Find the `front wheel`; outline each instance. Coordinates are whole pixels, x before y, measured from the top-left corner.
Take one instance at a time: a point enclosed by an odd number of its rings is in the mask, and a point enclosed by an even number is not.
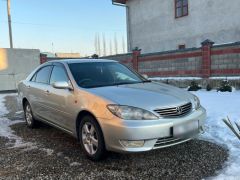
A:
[[[88,158],[94,161],[98,161],[104,158],[105,156],[106,151],[105,146],[103,135],[100,127],[96,121],[92,116],[84,116],[80,123],[79,130],[79,135],[80,143],[84,151]]]

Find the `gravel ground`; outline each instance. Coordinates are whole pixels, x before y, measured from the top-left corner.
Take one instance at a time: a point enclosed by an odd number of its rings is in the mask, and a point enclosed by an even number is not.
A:
[[[0,179],[111,179],[187,179],[200,179],[213,176],[222,169],[224,163],[228,157],[228,153],[226,149],[215,144],[201,140],[193,140],[183,144],[168,148],[153,151],[145,153],[131,154],[125,154],[109,153],[108,158],[101,162],[92,162],[86,159],[76,139],[56,129],[43,124],[38,128],[33,130],[26,128],[25,123],[19,123],[12,126],[14,133],[28,143],[23,146],[12,148],[8,139],[0,137]],[[19,110],[15,96],[8,96],[5,103],[9,111],[7,117],[11,120],[23,120],[23,113],[15,113]]]

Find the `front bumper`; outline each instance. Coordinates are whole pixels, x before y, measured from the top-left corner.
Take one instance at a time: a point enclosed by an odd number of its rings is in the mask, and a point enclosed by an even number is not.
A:
[[[123,120],[116,117],[110,120],[106,119],[99,119],[104,136],[105,144],[107,150],[119,152],[139,152],[148,151],[154,149],[162,148],[174,145],[185,142],[194,138],[200,133],[203,132],[203,128],[206,117],[206,111],[202,106],[199,110],[193,111],[189,114],[183,117],[169,119],[149,120]],[[185,124],[192,121],[199,121],[199,130],[183,138],[175,137],[173,135],[173,127],[183,124]],[[134,141],[140,140],[144,140],[144,145],[141,147],[136,147],[132,148],[126,147],[122,145],[121,140]]]

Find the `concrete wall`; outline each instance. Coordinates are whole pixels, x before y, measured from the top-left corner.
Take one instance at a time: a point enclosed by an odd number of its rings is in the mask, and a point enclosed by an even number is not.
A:
[[[199,47],[201,42],[209,38],[217,44],[220,44],[230,42],[235,42],[240,40],[240,20],[239,22],[240,13],[239,9],[240,5],[240,0],[189,0],[189,15],[181,18],[175,18],[175,5],[174,0],[127,0],[128,12],[128,23],[129,25],[128,30],[130,45],[129,50],[137,47],[141,48],[143,53],[157,52],[177,49],[179,44],[185,44],[187,48],[195,47]]]
[[[40,52],[39,50],[19,49],[6,49],[0,48],[0,91],[16,90],[18,82],[26,78],[28,74],[36,68],[40,63]]]

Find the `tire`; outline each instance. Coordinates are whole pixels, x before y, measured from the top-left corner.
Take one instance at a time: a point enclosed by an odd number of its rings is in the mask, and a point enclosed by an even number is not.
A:
[[[29,103],[29,102],[26,101],[24,104],[24,114],[25,120],[27,127],[32,128],[32,129],[37,127],[37,122],[34,118],[32,111],[32,109]]]
[[[79,138],[81,146],[84,151],[84,152],[89,159],[93,161],[99,161],[105,158],[106,152],[104,139],[103,134],[99,125],[96,120],[92,116],[88,115],[83,117],[80,123],[78,132],[79,134]]]

